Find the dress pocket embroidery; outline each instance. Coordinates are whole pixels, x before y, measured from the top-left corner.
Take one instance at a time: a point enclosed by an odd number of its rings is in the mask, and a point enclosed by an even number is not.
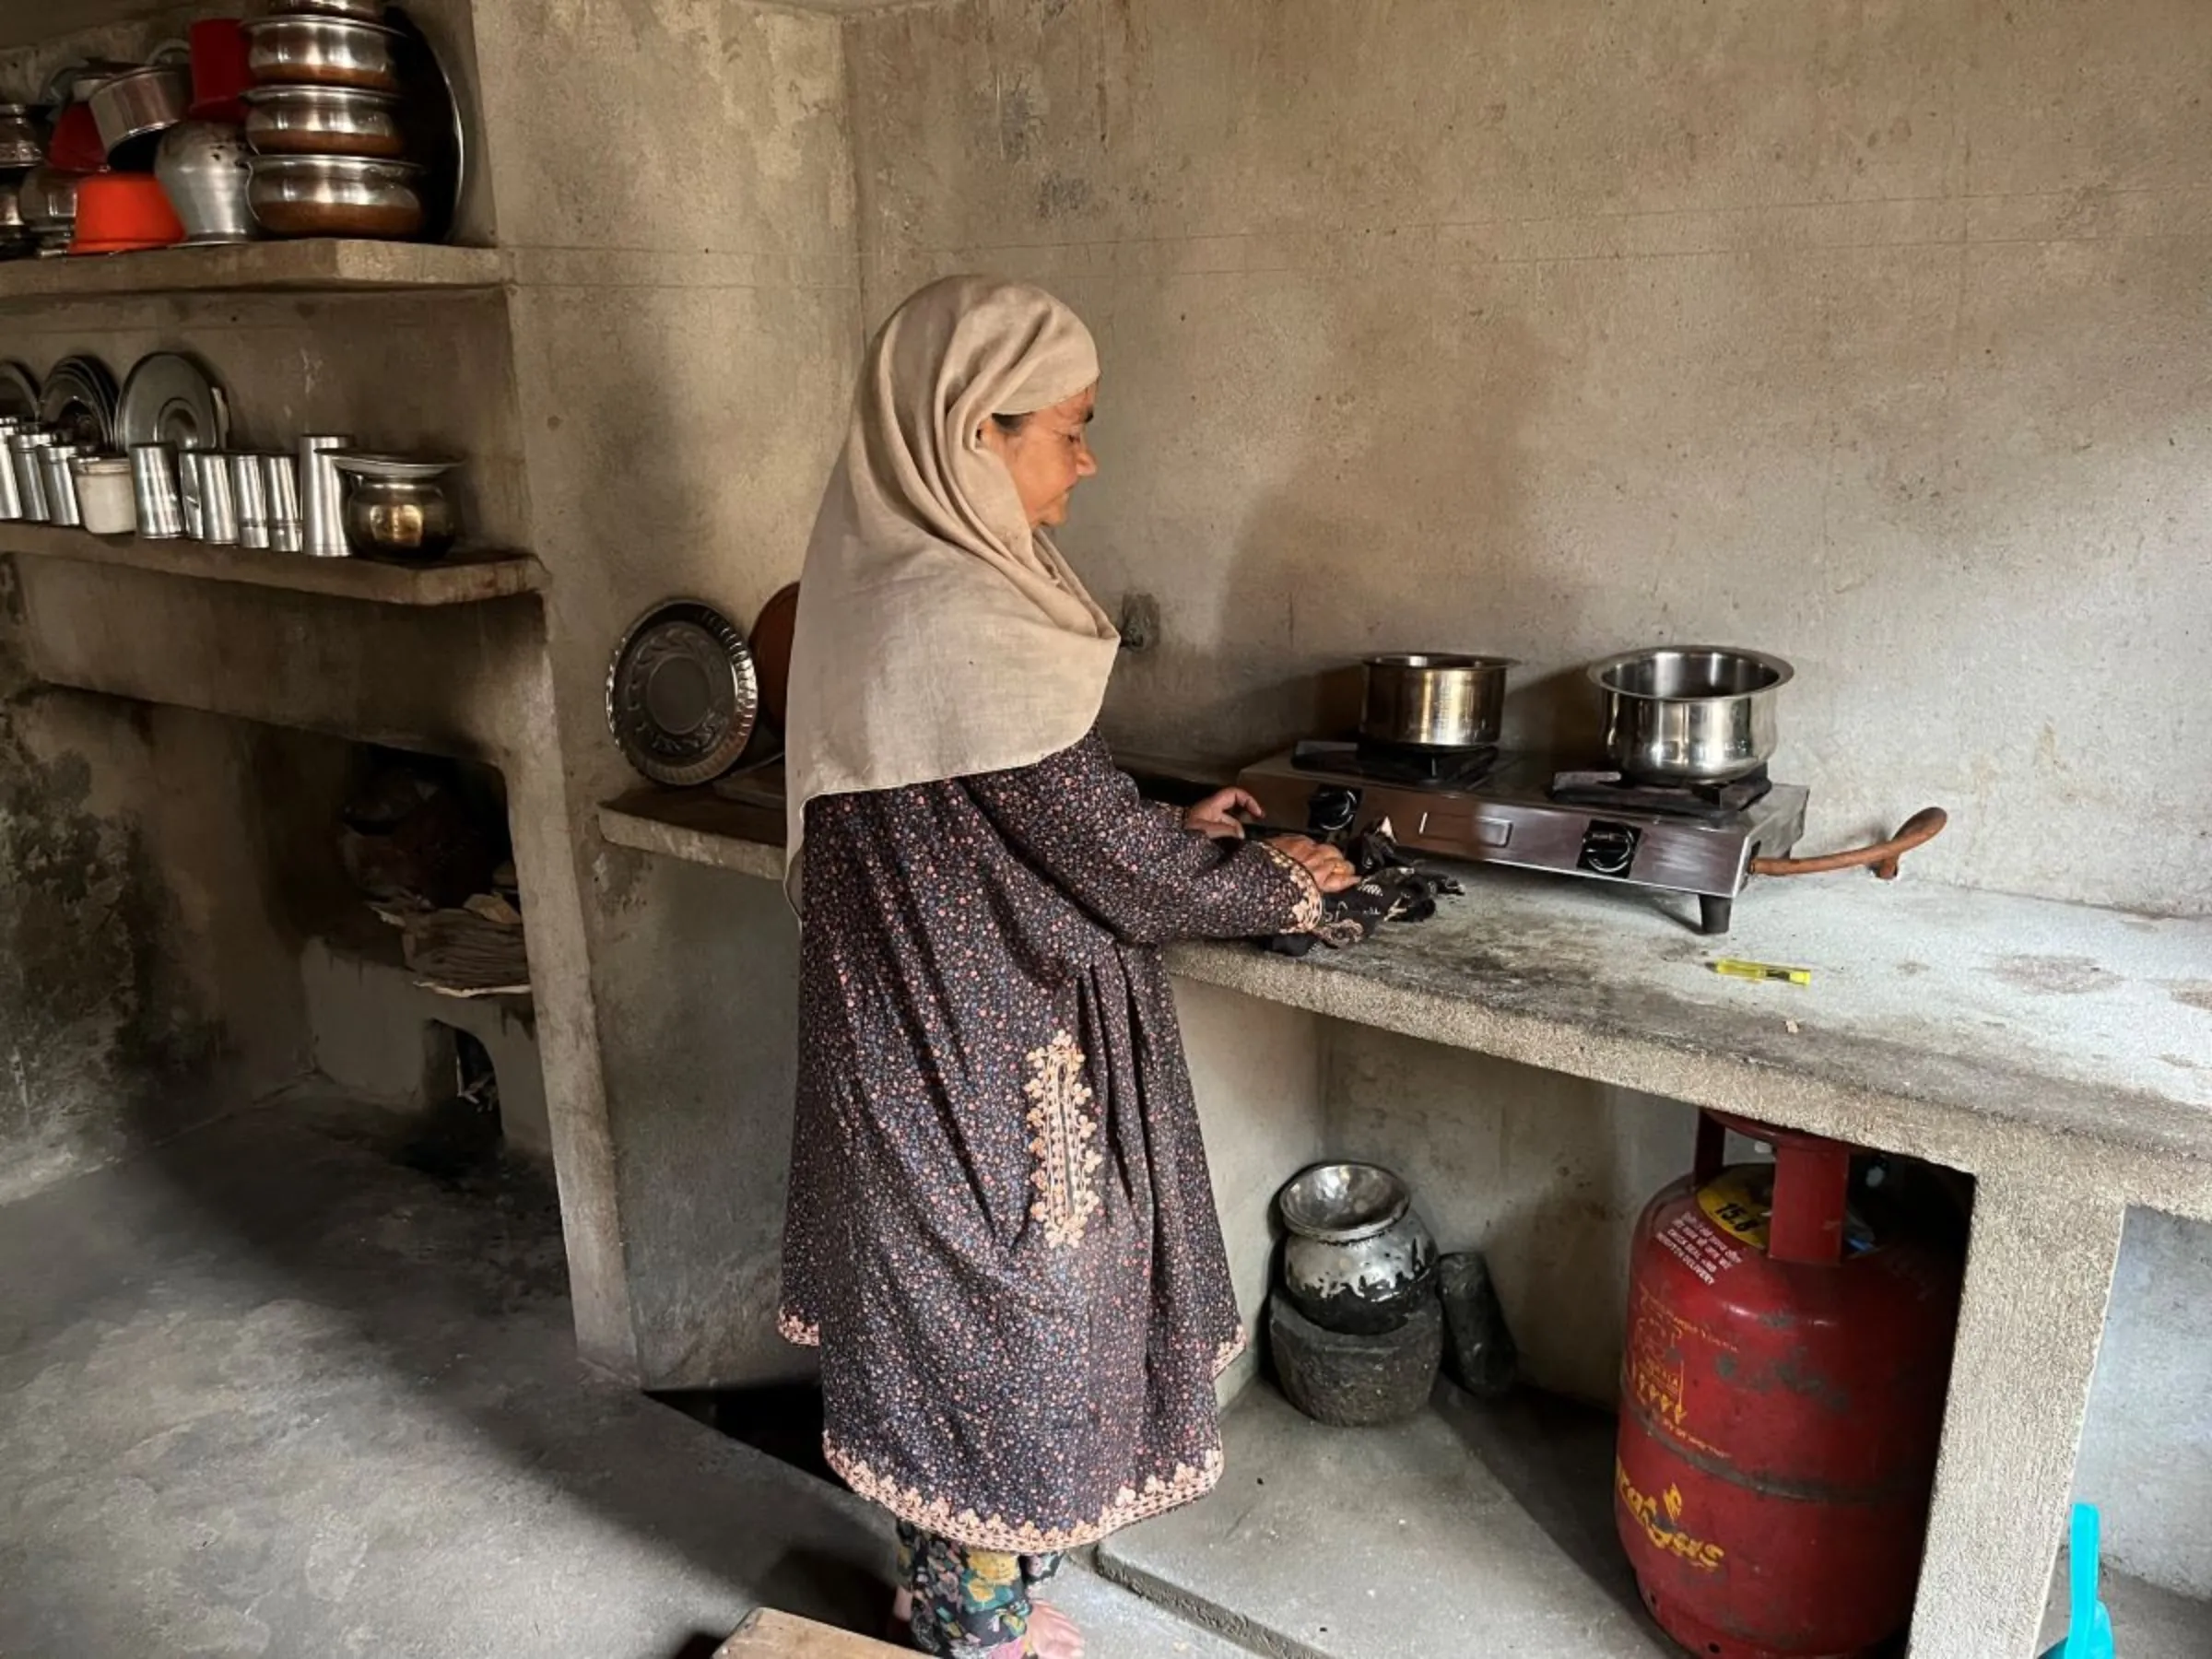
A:
[[[1032,1103],[1026,1121],[1035,1134],[1029,1147],[1039,1161],[1030,1180],[1041,1194],[1031,1206],[1031,1216],[1043,1224],[1048,1244],[1055,1249],[1080,1245],[1089,1220],[1101,1206],[1092,1177],[1104,1159],[1091,1145],[1099,1128],[1096,1118],[1087,1111],[1094,1093],[1083,1081],[1084,1055],[1066,1031],[1060,1031],[1046,1047],[1030,1052],[1027,1059],[1033,1075],[1024,1090]]]
[[[1268,856],[1300,886],[1301,896],[1294,912],[1290,932],[1303,934],[1316,933],[1321,930],[1326,914],[1325,899],[1314,877],[1300,864],[1270,842],[1263,841],[1257,843]]]

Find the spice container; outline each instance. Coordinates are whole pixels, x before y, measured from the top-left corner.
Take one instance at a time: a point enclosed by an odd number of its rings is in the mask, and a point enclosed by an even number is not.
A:
[[[140,535],[148,539],[172,539],[183,533],[183,523],[175,452],[166,443],[134,445],[131,452],[135,512]]]
[[[137,524],[131,461],[115,456],[79,456],[72,462],[78,510],[84,529],[100,536],[133,534]]]
[[[229,454],[210,450],[200,454],[201,540],[210,545],[239,546],[240,531],[237,500]]]
[[[74,459],[84,452],[75,443],[54,442],[47,445],[39,453],[48,511],[48,522],[58,526],[80,527],[82,523],[71,465]]]
[[[271,547],[266,488],[267,471],[262,453],[242,451],[229,456],[237,507],[240,546],[249,548],[266,549]]]
[[[34,523],[50,523],[50,512],[45,486],[45,471],[41,457],[42,449],[53,442],[51,434],[36,429],[25,429],[12,434],[8,441],[13,469],[18,479],[23,520]]]

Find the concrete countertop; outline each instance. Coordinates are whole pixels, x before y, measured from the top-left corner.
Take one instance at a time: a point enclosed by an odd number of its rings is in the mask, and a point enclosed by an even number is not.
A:
[[[2212,921],[2165,919],[1913,882],[1883,884],[1860,872],[1756,883],[1740,900],[1726,939],[1704,939],[1683,920],[1692,901],[1493,868],[1460,870],[1468,890],[1429,924],[1394,929],[1357,948],[1287,959],[1240,942],[1172,947],[1170,964],[1182,976],[1335,1018],[1982,1171],[2065,1163],[2071,1180],[2125,1200],[2212,1219]],[[600,810],[609,841],[773,879],[782,871],[772,816],[702,794],[641,791]],[[1811,969],[1811,985],[1749,982],[1717,976],[1708,964],[1723,955]]]

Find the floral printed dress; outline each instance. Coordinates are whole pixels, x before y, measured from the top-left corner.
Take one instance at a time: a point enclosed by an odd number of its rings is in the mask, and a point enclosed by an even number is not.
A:
[[[806,818],[798,1097],[783,1265],[782,1334],[821,1350],[828,1461],[856,1491],[913,1525],[969,1547],[1038,1555],[1079,1546],[1203,1495],[1221,1471],[1213,1381],[1243,1347],[1160,944],[1180,937],[1269,935],[1313,926],[1321,895],[1302,869],[1264,842],[1218,843],[1184,830],[1174,811],[1143,801],[1095,735],[1025,770],[811,802]]]

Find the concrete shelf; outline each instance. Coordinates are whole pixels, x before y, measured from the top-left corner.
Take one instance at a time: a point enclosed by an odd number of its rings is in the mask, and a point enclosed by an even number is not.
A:
[[[310,239],[212,247],[164,249],[100,257],[30,259],[0,263],[0,305],[36,301],[194,292],[375,291],[431,288],[480,289],[499,287],[507,277],[506,256],[497,249],[371,241]]]
[[[1700,938],[1649,896],[1485,868],[1462,872],[1469,892],[1427,924],[1391,930],[1360,947],[1293,960],[1239,943],[1179,944],[1167,956],[1177,975],[1312,1012],[1976,1171],[2050,1135],[2109,1152],[2105,1172],[2129,1201],[2212,1219],[2212,924],[1905,882],[1890,888],[1851,876],[1761,884],[1741,903],[1727,954],[1814,965],[1815,986],[1750,989],[1709,971],[1723,942]],[[642,791],[601,808],[601,829],[610,841],[744,874],[780,878],[783,863],[776,815],[695,792]],[[2062,971],[2079,994],[2055,996],[2046,980]]]
[[[705,789],[680,790],[641,788],[599,807],[600,832],[610,843],[770,880],[781,880],[783,874],[783,823],[779,811],[724,799]]]
[[[431,564],[410,565],[359,559],[315,559],[300,554],[211,546],[185,540],[154,541],[133,537],[97,537],[79,530],[23,524],[0,524],[0,553],[136,569],[163,574],[412,606],[439,606],[500,599],[535,591],[544,586],[546,572],[533,556],[511,551],[470,551]]]

